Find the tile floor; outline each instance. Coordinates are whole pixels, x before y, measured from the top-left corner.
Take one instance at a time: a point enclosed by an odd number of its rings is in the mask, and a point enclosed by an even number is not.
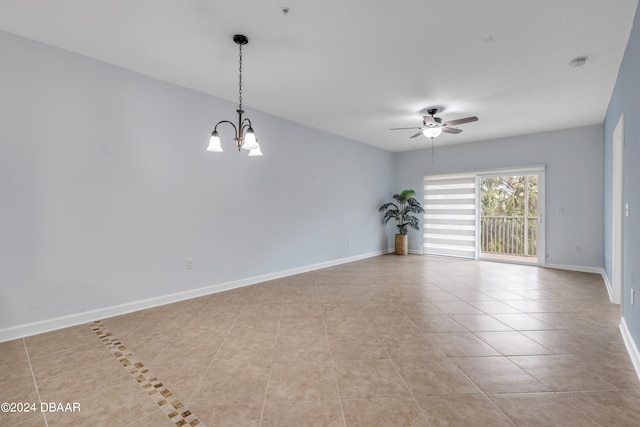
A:
[[[609,303],[602,279],[598,275],[507,264],[424,257],[387,255],[217,294],[0,344],[0,402],[34,402],[36,412],[0,413],[0,426],[13,426],[297,426],[640,426],[640,384],[624,347],[618,328],[620,309]],[[80,403],[80,412],[41,411],[40,402]]]

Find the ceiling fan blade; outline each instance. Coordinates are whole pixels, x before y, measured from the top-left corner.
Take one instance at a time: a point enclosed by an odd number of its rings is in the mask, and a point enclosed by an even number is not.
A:
[[[463,131],[460,129],[448,127],[442,127],[442,131],[446,133],[457,134],[461,133]]]
[[[462,132],[462,129],[453,128],[447,127],[443,127],[441,132],[452,133],[454,134]]]
[[[437,123],[434,117],[429,115],[425,115],[424,114],[423,119],[426,125],[430,125],[433,126],[437,125]]]
[[[403,128],[392,128],[388,130],[399,130],[416,129],[423,129],[420,127],[407,127]]]
[[[414,138],[419,136],[423,134],[422,132],[423,131],[419,132],[409,138]]]
[[[445,123],[441,124],[444,126],[453,126],[467,123],[472,122],[478,121],[478,117],[473,116],[471,117],[463,118],[449,121]]]

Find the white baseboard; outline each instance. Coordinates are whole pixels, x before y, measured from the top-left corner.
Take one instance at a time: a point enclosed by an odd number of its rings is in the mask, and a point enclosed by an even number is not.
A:
[[[89,311],[0,329],[0,342],[8,341],[55,330],[87,323],[137,311],[176,302],[208,295],[237,288],[317,270],[382,255],[388,253],[384,250],[330,261],[248,278],[230,282],[218,284],[183,292],[176,293]]]
[[[616,304],[613,299],[613,290],[612,285],[608,278],[604,269],[603,267],[601,270],[601,275],[605,284],[606,289],[609,297],[610,302]]]
[[[601,267],[576,266],[572,265],[549,264],[544,264],[539,267],[558,269],[571,271],[591,273],[598,274],[603,274],[603,268]]]
[[[635,370],[638,377],[640,380],[640,352],[628,328],[624,317],[621,317],[620,329],[622,337]]]

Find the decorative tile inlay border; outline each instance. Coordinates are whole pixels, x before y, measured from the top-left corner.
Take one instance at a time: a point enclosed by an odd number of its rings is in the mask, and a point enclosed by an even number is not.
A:
[[[113,336],[109,329],[104,326],[101,321],[96,321],[88,325],[95,333],[102,342],[108,347],[111,352],[161,409],[177,427],[201,425],[201,421],[174,396],[160,380],[143,365],[121,342],[118,338]]]

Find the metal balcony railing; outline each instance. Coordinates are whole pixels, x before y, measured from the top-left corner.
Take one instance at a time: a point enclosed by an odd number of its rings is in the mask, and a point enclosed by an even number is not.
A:
[[[481,216],[481,253],[530,257],[537,257],[537,225],[538,221],[537,217],[529,217],[526,219],[522,216]]]

